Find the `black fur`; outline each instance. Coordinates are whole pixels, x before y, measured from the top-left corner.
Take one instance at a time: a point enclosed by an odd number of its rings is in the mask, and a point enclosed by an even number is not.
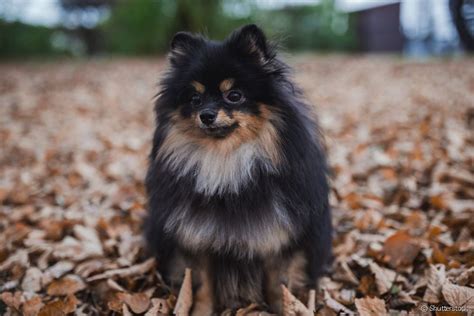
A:
[[[149,250],[155,254],[162,274],[170,282],[176,256],[182,256],[195,272],[204,261],[210,273],[213,295],[214,310],[233,308],[255,302],[264,303],[267,290],[263,284],[268,277],[265,264],[272,261],[285,262],[296,253],[303,253],[306,258],[307,288],[314,288],[331,254],[331,223],[328,195],[327,166],[320,133],[299,91],[289,79],[288,67],[277,58],[274,47],[268,43],[262,31],[253,24],[237,30],[223,42],[215,42],[187,33],[178,33],[172,41],[170,57],[171,67],[162,82],[156,105],[157,126],[154,136],[146,184],[149,201],[149,215],[145,223],[145,234]],[[158,155],[172,124],[172,113],[178,111],[183,118],[188,118],[196,109],[189,105],[190,81],[198,81],[205,86],[207,95],[203,103],[222,104],[217,86],[225,78],[235,78],[239,88],[245,93],[246,101],[239,106],[239,111],[259,116],[258,103],[266,104],[272,112],[278,115],[280,123],[275,123],[282,162],[275,171],[271,172],[260,161],[253,164],[251,180],[235,192],[208,195],[196,191],[196,170],[192,170],[185,176],[179,176],[164,163],[165,157]],[[275,198],[281,201],[281,207],[292,231],[287,232],[291,239],[277,250],[267,254],[248,250],[246,243],[254,237],[260,239],[259,233],[276,218],[274,203]],[[172,214],[182,211],[183,204],[190,205],[183,220],[184,225],[189,222],[213,225],[215,244],[196,248],[190,247],[177,236],[173,230],[165,229],[166,224]],[[239,237],[243,238],[234,242],[225,240]],[[233,110],[221,105],[231,115]]]

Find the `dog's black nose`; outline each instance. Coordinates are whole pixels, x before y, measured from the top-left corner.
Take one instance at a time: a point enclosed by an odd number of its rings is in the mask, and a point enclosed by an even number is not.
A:
[[[203,110],[199,115],[201,122],[206,125],[211,125],[215,120],[217,116],[216,112],[212,110]]]

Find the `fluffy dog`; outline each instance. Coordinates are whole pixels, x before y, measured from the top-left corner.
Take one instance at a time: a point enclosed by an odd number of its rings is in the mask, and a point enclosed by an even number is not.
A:
[[[278,314],[281,310],[281,284],[286,284],[295,294],[315,287],[331,252],[331,222],[328,198],[327,164],[318,127],[300,93],[289,77],[289,67],[276,57],[275,47],[269,43],[261,29],[254,25],[247,25],[235,31],[222,42],[212,41],[198,35],[182,32],[176,34],[171,42],[170,69],[162,81],[156,104],[156,125],[146,182],[149,201],[149,215],[145,223],[145,233],[148,247],[156,256],[160,272],[173,288],[178,289],[186,266],[192,269],[195,298],[192,313],[196,315],[209,315],[229,308],[234,309],[253,302],[264,304]]]

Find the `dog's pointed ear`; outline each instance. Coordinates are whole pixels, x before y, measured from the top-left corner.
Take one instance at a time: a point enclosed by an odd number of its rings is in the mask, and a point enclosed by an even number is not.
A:
[[[193,51],[202,45],[204,41],[203,38],[192,34],[188,32],[177,32],[174,36],[170,44],[170,56],[173,63],[177,62],[181,58],[189,56]]]
[[[258,58],[258,60],[264,62],[270,58],[270,51],[268,43],[265,35],[261,29],[257,25],[253,24],[249,24],[242,27],[233,32],[229,37],[228,40],[229,45],[241,53],[246,55]]]

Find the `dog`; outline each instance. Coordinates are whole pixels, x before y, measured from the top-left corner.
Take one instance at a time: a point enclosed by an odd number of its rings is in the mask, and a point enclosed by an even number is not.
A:
[[[228,309],[235,309],[253,303],[261,304],[273,312],[281,313],[281,284],[285,284],[293,293],[304,293],[315,287],[331,256],[331,239],[332,229],[329,202],[328,170],[321,133],[314,118],[300,91],[290,79],[290,68],[277,57],[276,46],[267,40],[262,30],[257,25],[246,25],[236,30],[220,43],[195,34],[180,31],[172,39],[169,56],[170,66],[161,83],[155,106],[156,124],[146,181],[149,211],[143,227],[148,248],[156,257],[160,273],[173,290],[179,289],[186,266],[191,268],[194,298],[191,315],[210,315]]]

